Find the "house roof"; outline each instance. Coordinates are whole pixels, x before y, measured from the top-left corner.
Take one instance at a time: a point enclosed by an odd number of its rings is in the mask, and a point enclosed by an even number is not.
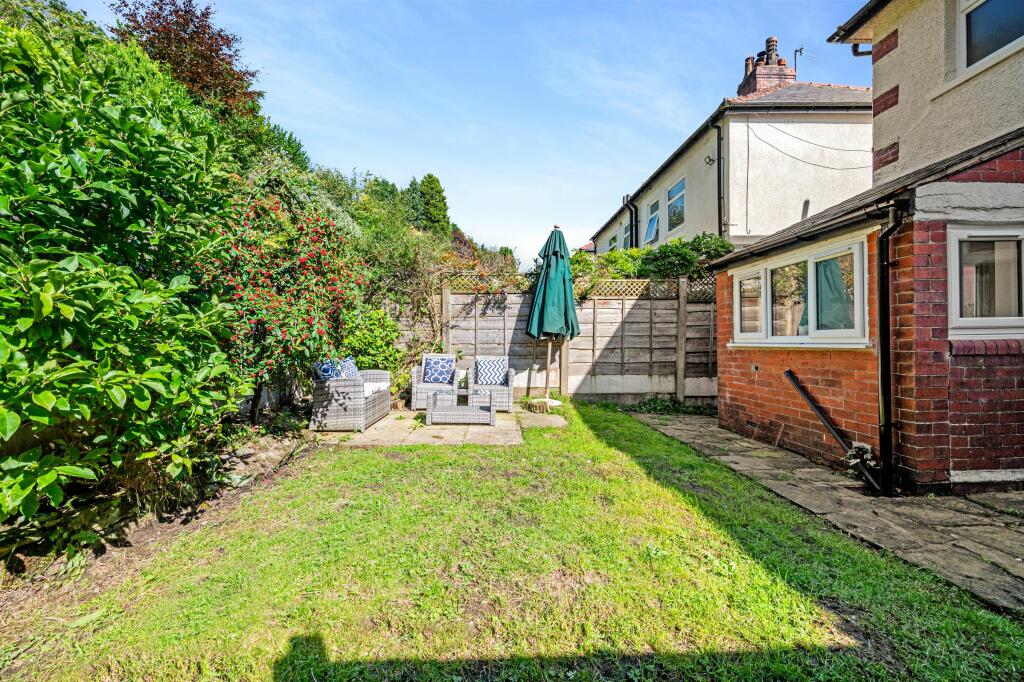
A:
[[[905,192],[925,183],[941,179],[980,162],[984,162],[1024,143],[1024,126],[955,155],[916,170],[867,190],[744,248],[738,250],[714,262],[713,267],[718,270],[739,261],[762,256],[773,251],[783,250],[797,243],[801,244],[827,234],[851,228],[866,221],[879,218],[882,209]]]
[[[750,111],[755,110],[773,111],[778,110],[871,110],[872,101],[870,88],[822,83],[789,81],[747,95],[724,99],[717,109],[629,196],[636,197],[652,184],[677,160],[725,115],[734,110]],[[612,224],[625,208],[618,208],[591,238],[596,241],[599,235]]]
[[[809,82],[786,82],[746,95],[725,99],[733,108],[743,108],[749,106],[762,106],[768,104],[784,105],[821,104],[849,107],[870,107],[872,102],[871,88],[867,87],[851,86]]]
[[[594,253],[596,250],[596,246],[594,241],[590,241],[581,246],[576,250],[589,253]]]
[[[840,43],[849,41],[854,42],[861,42],[862,39],[852,39],[854,34],[858,31],[880,11],[890,4],[891,0],[869,0],[866,4],[859,9],[851,18],[837,28],[835,32],[828,38],[828,42],[835,43]]]

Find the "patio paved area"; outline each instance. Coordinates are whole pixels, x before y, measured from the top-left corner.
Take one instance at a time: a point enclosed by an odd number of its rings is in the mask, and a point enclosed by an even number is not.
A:
[[[824,519],[846,533],[873,546],[890,551],[909,562],[927,568],[975,594],[981,600],[998,609],[1024,614],[1024,515],[1024,492],[989,493],[958,497],[953,496],[884,498],[863,494],[860,481],[811,462],[797,454],[742,437],[718,427],[716,418],[686,415],[674,416],[637,415],[638,419],[760,483],[772,491]]]
[[[363,432],[355,434],[343,444],[349,447],[369,447],[407,445],[461,445],[470,444],[510,446],[522,443],[521,429],[515,414],[507,413],[497,413],[495,426],[483,425],[425,425],[423,412],[402,411],[392,413]]]

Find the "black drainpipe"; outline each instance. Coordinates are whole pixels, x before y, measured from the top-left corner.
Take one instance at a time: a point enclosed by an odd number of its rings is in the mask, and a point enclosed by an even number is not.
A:
[[[890,207],[887,223],[879,232],[876,240],[877,280],[877,287],[879,359],[878,366],[879,378],[879,455],[881,467],[881,484],[883,495],[893,495],[895,486],[895,463],[893,449],[893,435],[894,423],[892,413],[892,392],[890,267],[896,264],[896,260],[890,257],[890,238],[900,226],[902,217],[895,207]]]
[[[630,237],[629,242],[631,248],[636,247],[639,239],[638,230],[639,232],[639,210],[634,201],[631,195],[625,195],[623,199],[623,203],[629,214],[629,233]]]
[[[716,122],[711,125],[716,131],[717,135],[716,144],[717,188],[717,210],[718,236],[724,236],[723,213],[724,215],[723,166],[722,158],[723,138],[722,127]]]

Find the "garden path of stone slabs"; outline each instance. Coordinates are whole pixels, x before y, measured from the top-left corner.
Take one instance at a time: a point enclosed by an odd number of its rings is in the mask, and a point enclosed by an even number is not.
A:
[[[931,570],[998,609],[1024,615],[1024,492],[988,493],[965,496],[877,497],[862,493],[860,481],[814,463],[793,452],[748,439],[718,427],[716,418],[688,415],[669,416],[637,415],[638,420],[757,481],[782,497],[824,519],[846,533],[877,548],[888,550],[909,562]]]

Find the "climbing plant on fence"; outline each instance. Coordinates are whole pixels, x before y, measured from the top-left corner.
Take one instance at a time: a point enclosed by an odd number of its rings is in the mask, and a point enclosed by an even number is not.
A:
[[[227,216],[232,167],[217,143],[215,122],[136,48],[90,39],[58,44],[41,35],[0,25],[0,490],[0,521],[23,524],[66,512],[98,493],[130,492],[141,499],[186,478],[193,467],[216,458],[206,444],[220,415],[233,407],[248,385],[235,371],[218,344],[228,334],[231,306],[198,290],[192,264],[218,258],[224,247],[214,232]]]

